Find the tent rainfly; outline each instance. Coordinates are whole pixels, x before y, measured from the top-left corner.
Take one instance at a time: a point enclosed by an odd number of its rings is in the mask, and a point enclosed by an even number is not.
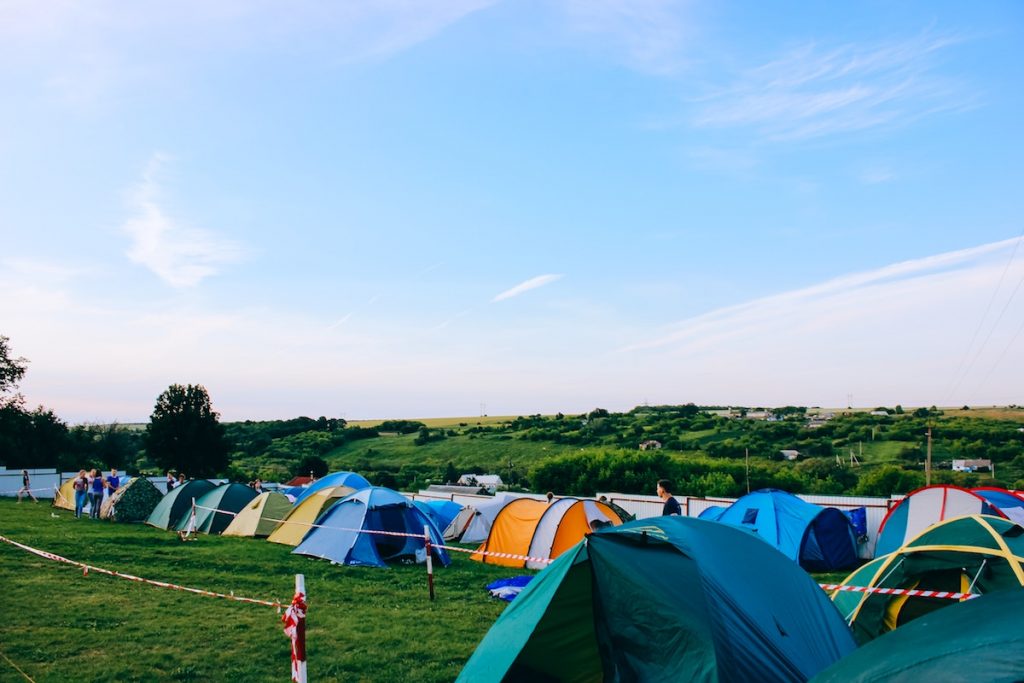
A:
[[[1024,586],[1024,528],[1008,520],[992,516],[972,515],[946,521],[929,528],[897,551],[875,559],[852,573],[843,581],[844,585],[882,588],[916,589],[981,594],[1010,589],[1019,590]],[[851,625],[857,641],[863,643],[931,612],[957,603],[953,599],[837,591],[833,595],[834,604]]]
[[[104,501],[101,507],[101,518],[123,522],[134,522],[145,521],[163,498],[163,494],[154,484],[144,477],[134,477],[122,485]]]
[[[302,489],[296,497],[295,504],[297,505],[301,503],[307,498],[322,489],[339,486],[344,486],[356,490],[362,489],[370,486],[370,482],[360,475],[356,473],[344,471],[329,474],[322,478],[315,481]]]
[[[275,530],[269,534],[267,540],[271,542],[294,546],[298,545],[325,511],[341,499],[353,493],[354,489],[347,486],[334,486],[318,490],[295,505]]]
[[[231,483],[218,486],[204,495],[196,501],[197,508],[194,531],[211,534],[220,534],[230,523],[235,515],[248,504],[257,494],[251,487],[238,483]],[[191,521],[191,512],[187,510],[175,527],[180,531],[186,531]]]
[[[166,493],[145,522],[150,525],[165,529],[174,529],[181,518],[186,512],[191,510],[193,499],[197,500],[217,486],[211,482],[204,479],[190,480]]]
[[[823,591],[805,571],[753,535],[731,526],[687,517],[670,516],[639,520],[593,533],[567,551],[531,581],[499,617],[462,670],[457,682],[490,681],[692,681],[700,683],[779,682],[801,683],[855,649],[853,637]]]
[[[223,532],[223,536],[267,537],[292,510],[292,504],[284,494],[273,492],[264,492],[248,503],[235,517]]]

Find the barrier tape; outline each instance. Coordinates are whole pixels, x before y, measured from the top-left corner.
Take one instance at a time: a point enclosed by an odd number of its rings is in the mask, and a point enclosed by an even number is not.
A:
[[[906,595],[911,596],[961,600],[967,600],[979,597],[981,594],[956,592],[909,589],[887,588],[856,586],[841,584],[819,584],[821,588],[827,591],[841,591],[871,593],[890,595]]]
[[[0,535],[0,542],[4,542],[43,558],[83,568],[83,574],[86,575],[91,571],[112,576],[159,587],[188,592],[211,597],[217,597],[234,601],[268,606],[276,608],[280,611],[282,603],[219,593],[140,577],[94,566],[79,562],[45,551],[39,550],[12,540]]]
[[[269,518],[264,518],[268,521],[303,526],[311,528],[321,528],[356,533],[413,538],[423,540],[423,535],[411,533],[349,528]],[[550,558],[534,557],[522,555],[492,551],[483,551],[475,549],[470,549],[442,544],[437,544],[432,542],[430,547],[443,549],[449,551],[511,559],[549,564],[555,561]],[[196,509],[208,510],[212,512],[237,516],[237,513],[204,506],[196,505]]]
[[[10,659],[7,655],[0,651],[0,656],[27,680],[31,683],[35,683],[35,680],[30,677],[29,675]]]
[[[52,489],[49,487],[39,487],[37,488],[23,489],[4,491],[0,492],[0,496],[13,496],[19,493],[32,492],[45,491],[49,491]]]

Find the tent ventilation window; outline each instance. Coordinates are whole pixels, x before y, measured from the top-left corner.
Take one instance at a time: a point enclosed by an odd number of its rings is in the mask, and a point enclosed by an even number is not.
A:
[[[757,519],[758,513],[758,508],[747,508],[744,513],[742,523],[745,524],[755,524]]]

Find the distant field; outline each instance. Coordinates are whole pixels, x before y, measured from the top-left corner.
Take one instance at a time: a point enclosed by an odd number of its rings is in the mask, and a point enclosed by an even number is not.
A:
[[[514,420],[516,416],[476,416],[474,417],[454,417],[432,418],[399,418],[420,422],[431,428],[453,428],[461,425],[480,426],[500,424]],[[376,420],[354,420],[348,421],[348,425],[366,427],[375,427],[386,420],[381,419]]]
[[[71,513],[61,510],[54,519],[51,507],[0,499],[0,534],[35,547],[99,566],[193,587],[263,599],[291,600],[294,573],[304,573],[309,594],[308,651],[310,681],[452,681],[505,604],[490,597],[482,587],[494,579],[532,572],[479,564],[459,553],[451,567],[436,569],[437,601],[429,603],[423,566],[399,566],[387,569],[334,566],[328,562],[289,554],[292,548],[259,540],[206,536],[184,544],[174,534],[143,525],[74,519]],[[0,651],[36,681],[288,681],[289,646],[275,609],[153,587],[81,570],[37,557],[0,542],[0,582],[8,608],[0,626]],[[0,681],[25,681],[1,657]]]
[[[955,409],[943,409],[946,416],[968,417],[998,420],[1005,420],[1024,423],[1024,408],[1018,408],[1000,407],[997,406],[993,407],[973,407],[969,410]]]

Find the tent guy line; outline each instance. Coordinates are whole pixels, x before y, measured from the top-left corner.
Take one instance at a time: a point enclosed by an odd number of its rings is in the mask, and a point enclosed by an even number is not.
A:
[[[68,559],[62,556],[30,547],[0,535],[0,542],[6,543],[26,551],[42,558],[83,568],[83,575],[87,575],[91,571],[159,587],[173,589],[211,597],[217,597],[235,601],[274,607],[280,611],[283,605],[278,601],[270,601],[225,594],[144,578],[133,575],[102,568]]]

